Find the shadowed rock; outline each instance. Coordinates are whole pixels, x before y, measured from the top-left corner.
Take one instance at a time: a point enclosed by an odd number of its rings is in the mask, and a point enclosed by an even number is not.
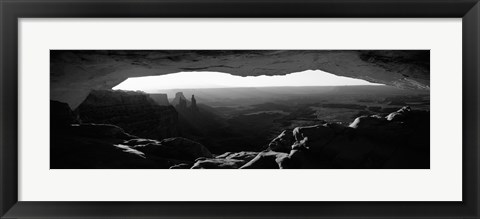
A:
[[[268,149],[273,151],[280,152],[284,152],[286,153],[290,151],[292,146],[292,145],[295,141],[292,131],[293,130],[284,130],[283,132],[269,143]]]
[[[334,125],[328,124],[296,128],[294,134],[296,141],[288,158],[281,164],[286,168],[407,168],[429,168],[429,113],[425,111],[414,111],[407,107],[390,114],[385,118],[377,115],[369,116],[360,116],[348,127],[342,127],[338,124]]]
[[[119,127],[114,125],[104,124],[82,124],[74,125],[76,124],[69,126],[70,132],[71,132],[76,134],[80,136],[97,137],[113,138],[124,139],[129,139],[136,138],[136,137],[127,133],[125,133],[123,129]]]
[[[255,158],[241,167],[241,169],[279,169],[281,166],[282,161],[289,155],[286,153],[270,151],[263,151],[258,154]]]
[[[242,160],[230,159],[215,158],[213,159],[199,160],[193,165],[191,169],[237,169],[241,167],[241,166],[246,162]]]
[[[223,154],[218,156],[212,159],[206,158],[201,158],[197,159],[195,164],[193,165],[192,169],[238,169],[243,165],[257,156],[260,152],[227,152]]]
[[[112,124],[121,127],[128,133],[144,138],[159,139],[178,136],[178,115],[173,106],[160,106],[145,93],[141,92],[104,90],[93,90],[76,110],[83,122],[102,124]]]
[[[231,159],[242,160],[246,162],[247,162],[251,160],[258,155],[259,152],[251,152],[243,151],[241,152],[227,152],[221,155],[217,156],[216,157],[216,158],[223,159]]]
[[[75,114],[73,113],[68,104],[57,101],[52,101],[51,99],[50,104],[50,112],[51,122],[50,124],[52,128],[61,128],[70,126],[70,124],[78,124],[79,122]]]
[[[407,119],[410,114],[413,113],[410,107],[406,106],[404,107],[403,107],[397,111],[389,114],[389,115],[385,117],[388,121],[401,121]]]
[[[380,116],[376,115],[371,115],[373,116],[361,116],[356,118],[349,126],[349,127],[354,128],[372,128],[383,126],[385,123],[386,125],[386,120]]]
[[[328,168],[332,169],[350,168],[430,168],[430,117],[428,111],[413,110],[408,107],[404,107],[384,117],[378,115],[360,116],[348,127],[333,123],[327,123],[311,126],[296,128],[292,131],[286,130],[270,143],[269,150],[260,152],[228,152],[214,157],[206,147],[199,143],[185,138],[170,138],[162,140],[139,138],[129,134],[118,126],[106,124],[68,124],[79,122],[74,119],[73,112],[64,104],[55,103],[58,114],[52,114],[52,133],[57,133],[51,138],[50,165],[52,169],[64,168],[73,169],[104,168],[108,169],[123,168],[128,168],[215,169],[233,168],[252,169],[287,169]],[[285,150],[280,152],[273,150]]]
[[[158,105],[163,106],[167,106],[171,104],[169,103],[167,94],[156,93],[154,94],[149,94],[149,95]]]
[[[171,138],[165,139],[161,141],[153,141],[146,144],[139,144],[131,146],[132,148],[140,151],[146,154],[146,156],[155,156],[167,158],[171,158],[181,160],[193,161],[196,159],[201,157],[212,158],[213,156],[207,148],[201,144],[188,139],[178,137],[180,138]],[[127,141],[126,144],[130,144]]]

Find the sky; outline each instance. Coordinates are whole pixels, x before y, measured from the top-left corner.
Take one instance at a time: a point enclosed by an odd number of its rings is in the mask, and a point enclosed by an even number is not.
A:
[[[215,72],[181,72],[165,75],[129,78],[112,89],[125,90],[139,90],[147,92],[152,92],[157,90],[180,89],[224,88],[241,87],[268,87],[291,86],[338,86],[361,85],[382,85],[368,82],[364,80],[338,76],[319,70],[309,70],[301,72],[278,76],[249,76],[245,77],[233,75],[227,73]]]

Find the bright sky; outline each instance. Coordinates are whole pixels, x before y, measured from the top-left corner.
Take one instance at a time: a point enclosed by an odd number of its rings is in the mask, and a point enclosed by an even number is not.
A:
[[[337,86],[360,85],[382,85],[368,82],[363,80],[338,76],[319,70],[309,70],[301,72],[278,76],[250,76],[244,77],[218,72],[182,72],[165,75],[129,78],[112,89],[131,90],[141,90],[146,92],[156,90],[179,89],[223,88],[236,87],[266,87],[289,86]]]

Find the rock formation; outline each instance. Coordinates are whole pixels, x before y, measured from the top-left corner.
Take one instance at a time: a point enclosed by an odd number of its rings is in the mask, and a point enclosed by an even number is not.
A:
[[[287,158],[289,154],[285,153],[272,151],[264,151],[260,153],[254,158],[243,166],[240,168],[245,169],[277,169],[282,166],[283,160]]]
[[[189,108],[191,112],[195,113],[199,111],[194,95],[192,95],[191,99],[191,103]]]
[[[159,141],[152,140],[146,139],[133,139],[122,143],[131,147],[130,148],[140,151],[146,154],[146,156],[150,156],[165,157],[185,161],[194,161],[198,158],[212,158],[213,156],[207,148],[201,144],[190,140],[185,138],[178,137],[176,138],[170,138]]]
[[[274,75],[281,75],[308,70],[322,70],[336,75],[366,80],[371,82],[389,85],[401,88],[416,89],[429,89],[430,67],[430,52],[426,50],[358,50],[256,50],[252,51],[244,50],[195,50],[189,51],[161,50],[157,51],[111,50],[90,51],[82,50],[51,50],[50,54],[51,60],[51,99],[68,103],[72,108],[76,108],[86,97],[91,89],[110,89],[130,77],[137,77],[170,74],[185,71],[214,71],[243,76]]]
[[[290,135],[287,129],[271,142],[268,150],[261,153],[242,168],[336,168],[429,168],[430,158],[429,111],[413,111],[408,107],[404,107],[384,117],[378,115],[357,117],[348,127],[333,123],[328,123],[312,126],[295,128]],[[291,146],[286,157],[286,145]]]
[[[167,106],[171,104],[169,103],[167,94],[156,93],[154,94],[149,94],[150,98],[154,100],[158,105],[163,106]]]
[[[171,101],[171,105],[176,106],[174,107],[180,110],[186,110],[187,108],[187,101],[183,93],[184,92],[178,92],[175,94],[175,98]]]
[[[280,152],[289,152],[291,149],[292,143],[294,142],[292,130],[284,130],[283,132],[269,143],[269,150]]]
[[[227,152],[214,158],[201,158],[197,159],[195,163],[191,168],[194,169],[237,169],[241,167],[254,158],[260,153],[258,152],[248,152],[242,151],[244,152]]]
[[[408,107],[404,107],[385,116],[376,115],[358,117],[348,127],[334,123],[323,123],[316,125],[286,130],[271,142],[267,150],[260,152],[229,152],[215,156],[203,144],[184,138],[171,138],[159,140],[140,138],[126,132],[118,126],[105,124],[85,124],[76,120],[74,114],[65,103],[51,102],[52,110],[56,111],[51,116],[51,168],[105,168],[109,169],[116,168],[169,168],[176,169],[183,168],[201,169],[240,168],[244,169],[299,168],[333,169],[348,168],[365,168],[376,169],[389,168],[393,169],[430,168],[430,145],[429,112],[414,110]]]
[[[140,137],[156,139],[161,139],[171,137],[178,136],[178,115],[175,109],[171,106],[160,106],[145,93],[141,92],[104,90],[93,90],[81,105],[75,110],[79,115],[83,123],[112,124],[120,127],[129,133]]]
[[[50,155],[51,159],[50,168],[55,169],[114,169],[118,168],[125,169],[132,169],[166,168],[177,166],[186,166],[191,167],[197,158],[213,158],[212,154],[203,145],[184,138],[173,138],[165,139],[161,141],[150,139],[139,138],[127,133],[121,128],[115,125],[103,124],[78,124],[64,115],[74,115],[69,107],[64,107],[66,103],[51,102],[51,106],[56,106],[55,109],[56,114],[52,114],[51,123],[60,124],[55,122],[61,121],[62,126],[51,126],[51,146]]]
[[[49,124],[53,127],[61,127],[59,128],[70,126],[70,124],[78,124],[79,122],[77,115],[74,114],[71,110],[68,104],[57,101],[50,101],[50,110],[51,124]]]

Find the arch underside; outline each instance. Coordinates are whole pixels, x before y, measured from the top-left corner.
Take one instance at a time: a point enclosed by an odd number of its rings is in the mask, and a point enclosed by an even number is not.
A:
[[[424,50],[190,50],[144,50],[140,51],[130,50],[97,50],[93,51],[81,50],[51,50],[50,78],[51,84],[51,99],[68,103],[72,108],[76,108],[85,98],[92,89],[110,89],[131,77],[138,77],[160,75],[189,71],[211,71],[227,73],[240,76],[281,75],[308,70],[320,70],[340,76],[362,79],[374,83],[379,83],[405,89],[428,90],[430,85],[430,50]]]

